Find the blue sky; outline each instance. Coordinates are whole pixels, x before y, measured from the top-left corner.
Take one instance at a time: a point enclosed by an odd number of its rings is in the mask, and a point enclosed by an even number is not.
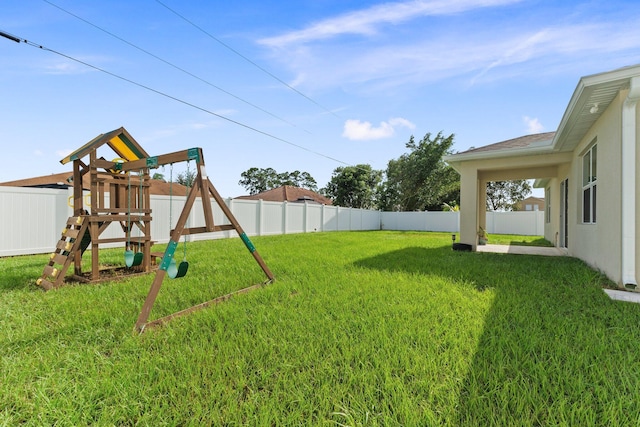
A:
[[[0,30],[47,49],[0,38],[0,104],[4,159],[0,182],[70,170],[58,161],[97,135],[124,126],[150,154],[156,155],[193,147],[203,147],[209,177],[224,197],[234,197],[246,193],[238,183],[242,172],[252,167],[308,171],[323,188],[336,167],[366,163],[379,170],[406,151],[405,144],[412,134],[419,140],[427,133],[455,134],[455,150],[460,151],[532,133],[555,130],[580,77],[640,63],[640,7],[636,1],[443,0],[382,2],[352,0],[195,2],[172,0],[82,1],[60,0],[6,0],[0,10]],[[149,90],[100,71],[96,67],[154,90]]]

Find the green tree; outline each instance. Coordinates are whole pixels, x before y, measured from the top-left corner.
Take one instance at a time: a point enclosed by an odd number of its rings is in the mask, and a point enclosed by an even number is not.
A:
[[[489,182],[487,185],[487,209],[491,211],[510,211],[515,210],[515,206],[519,200],[520,201],[527,197],[532,191],[531,186],[527,180],[515,180],[511,181],[501,181]]]
[[[334,204],[338,206],[369,209],[377,207],[376,194],[376,189],[381,182],[382,178],[382,171],[373,169],[369,164],[360,164],[355,166],[337,167],[333,173],[330,182],[320,191],[326,196],[332,199]]]
[[[312,191],[318,191],[317,183],[313,177],[307,172],[301,172],[296,170],[293,172],[286,172],[277,174],[278,182],[279,180],[278,186],[286,185],[304,188],[308,189]]]
[[[443,156],[451,154],[454,141],[454,134],[444,137],[441,131],[434,138],[429,132],[417,143],[412,135],[406,145],[410,151],[396,159],[389,161],[385,175],[387,180],[378,188],[379,194],[380,208],[389,211],[442,210],[444,205],[459,205],[460,197],[460,179],[458,173],[443,161]]]
[[[156,172],[156,173],[153,174],[152,179],[157,180],[165,181],[164,174]]]
[[[272,168],[259,168],[253,167],[241,173],[242,179],[237,183],[246,189],[250,195],[256,194],[286,185],[300,187],[308,189],[312,191],[317,191],[317,183],[313,177],[307,172],[301,172],[299,171],[278,173]]]
[[[175,182],[188,187],[192,187],[196,176],[196,171],[194,170],[189,170],[185,171],[178,174]]]

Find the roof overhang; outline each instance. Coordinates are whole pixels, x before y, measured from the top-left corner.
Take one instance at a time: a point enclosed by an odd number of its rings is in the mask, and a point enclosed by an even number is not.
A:
[[[458,170],[457,165],[461,162],[476,160],[494,159],[501,158],[517,157],[525,155],[550,154],[554,152],[551,144],[552,140],[549,140],[542,144],[520,148],[514,148],[490,151],[466,152],[446,156],[442,159],[450,164],[454,169]]]
[[[553,141],[553,148],[557,151],[572,151],[578,144],[611,103],[621,91],[629,88],[631,78],[640,75],[640,65],[637,65],[618,69],[613,71],[582,77],[579,81],[561,121]]]
[[[552,139],[536,142],[523,147],[507,147],[503,149],[485,150],[472,150],[447,156],[443,159],[458,171],[460,162],[494,159],[531,155],[545,154],[555,152],[571,152],[580,142],[592,126],[600,117],[622,90],[628,89],[632,78],[640,75],[640,64],[603,73],[582,77],[579,81],[562,118],[558,129]]]

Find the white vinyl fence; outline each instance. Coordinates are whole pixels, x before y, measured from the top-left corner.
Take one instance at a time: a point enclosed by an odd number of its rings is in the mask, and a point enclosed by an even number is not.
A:
[[[233,199],[225,199],[226,203],[247,234],[251,236],[336,231],[382,230],[407,230],[455,232],[459,231],[459,212],[385,212],[303,203],[288,203]],[[54,249],[67,219],[74,212],[68,202],[73,190],[42,189],[15,187],[0,187],[0,256],[48,253]],[[487,212],[487,233],[502,234],[542,235],[544,231],[543,211],[530,212]],[[159,243],[168,242],[170,235],[170,223],[175,224],[182,210],[185,197],[151,195],[152,216],[151,229],[152,239]],[[188,221],[188,227],[205,226],[201,202],[197,199]],[[235,231],[190,235],[187,239],[198,240],[238,237]],[[107,237],[122,237],[123,232],[117,223],[112,223],[102,236]],[[213,202],[214,222],[218,225],[229,223],[215,202]]]

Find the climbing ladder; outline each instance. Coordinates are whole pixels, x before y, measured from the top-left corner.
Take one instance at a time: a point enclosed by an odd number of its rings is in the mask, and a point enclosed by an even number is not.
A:
[[[37,285],[41,286],[46,290],[59,287],[62,285],[67,271],[70,265],[74,262],[76,253],[83,253],[91,242],[90,233],[87,232],[87,227],[89,223],[86,216],[75,216],[68,218],[66,225],[61,234],[61,237],[56,246],[55,250],[50,256],[49,262],[44,268],[42,275],[36,282]]]

